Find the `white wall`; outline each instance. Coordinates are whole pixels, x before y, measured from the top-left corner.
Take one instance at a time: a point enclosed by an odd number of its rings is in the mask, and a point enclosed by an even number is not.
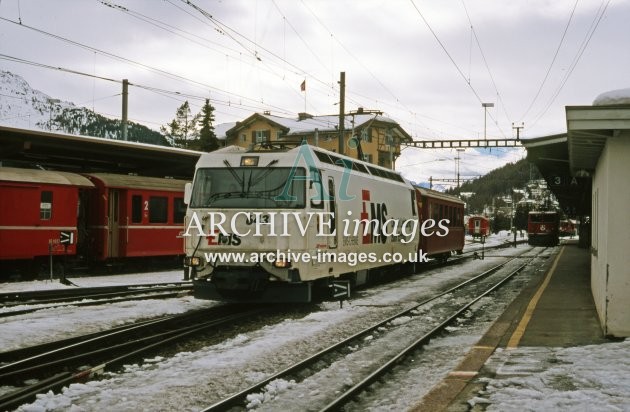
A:
[[[593,204],[591,278],[591,283],[594,300],[605,334],[615,336],[630,336],[630,133],[607,139],[606,145],[598,162],[593,181]]]

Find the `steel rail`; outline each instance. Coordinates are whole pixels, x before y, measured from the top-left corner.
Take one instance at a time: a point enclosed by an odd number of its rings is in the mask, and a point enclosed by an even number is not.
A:
[[[507,261],[499,264],[487,270],[436,295],[397,313],[361,331],[314,354],[309,357],[290,366],[258,382],[211,405],[203,410],[203,412],[212,412],[223,411],[236,406],[243,405],[247,395],[259,391],[272,381],[290,376],[299,370],[304,369],[320,360],[325,356],[347,345],[363,336],[368,334],[397,318],[405,316],[423,306],[443,296],[451,293],[471,283],[484,278],[499,270],[510,262],[518,258],[514,257]],[[533,249],[528,249],[525,253]]]
[[[134,349],[104,361],[88,369],[75,372],[63,372],[29,386],[4,395],[0,397],[0,410],[11,409],[34,398],[36,394],[51,390],[56,390],[73,382],[82,382],[103,373],[106,369],[120,364],[130,358],[138,356],[143,353],[182,339],[194,334],[200,333],[210,328],[233,324],[234,322],[244,320],[262,312],[260,308],[245,310],[239,313],[226,315],[220,318],[210,320],[201,324],[185,326],[173,331],[162,332],[156,335],[144,337],[123,344],[113,345],[74,357],[58,360],[50,363],[57,365],[63,365],[64,361],[75,360],[86,356],[90,357],[100,353],[100,359],[107,355],[114,355],[127,346],[132,346]],[[50,364],[39,366],[50,367]]]
[[[320,412],[338,410],[345,404],[346,404],[382,376],[390,371],[400,360],[421,347],[429,343],[431,339],[440,335],[445,329],[448,326],[478,301],[498,289],[527,266],[529,262],[521,265],[516,269],[479,295],[462,306],[438,325],[402,350],[385,363],[371,373],[361,381],[345,391],[333,401],[320,410]],[[532,260],[536,257],[535,255]]]
[[[192,294],[192,288],[187,288],[177,292],[164,292],[160,293],[160,290],[150,291],[143,291],[136,293],[130,293],[126,295],[143,294],[139,296],[123,297],[85,301],[70,301],[60,304],[55,304],[48,306],[43,306],[4,312],[0,312],[0,318],[8,317],[26,314],[48,309],[72,306],[76,307],[95,306],[113,303],[155,299],[166,299],[184,296]],[[93,299],[93,296],[86,296],[84,297],[77,297],[74,299]],[[44,303],[36,303],[39,305]]]
[[[9,307],[28,304],[58,303],[70,301],[79,298],[103,298],[121,296],[146,292],[189,290],[192,289],[192,284],[183,282],[175,283],[170,283],[139,285],[110,286],[69,289],[42,290],[17,292],[7,292],[0,294],[0,301],[3,307]]]

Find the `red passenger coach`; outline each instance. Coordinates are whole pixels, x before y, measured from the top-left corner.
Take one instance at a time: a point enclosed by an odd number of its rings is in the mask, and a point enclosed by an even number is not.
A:
[[[435,231],[431,236],[421,236],[419,249],[428,256],[436,258],[445,261],[454,252],[460,254],[464,246],[464,227],[463,220],[465,203],[457,197],[428,189],[415,186],[416,196],[416,200],[421,224],[428,219],[434,220],[435,226],[426,232]],[[448,223],[442,222],[448,230],[448,234],[444,235],[445,230],[441,229],[437,223],[444,219],[448,219]]]
[[[84,189],[90,189],[95,186],[85,177],[73,173],[4,167],[0,167],[0,267],[6,271],[16,270],[30,277],[37,275],[37,263],[48,263],[49,257],[62,255],[69,256],[76,254],[79,237],[78,223],[81,205],[79,200]]]
[[[467,226],[468,228],[468,234],[475,238],[480,238],[482,239],[490,235],[490,228],[489,221],[486,217],[480,216],[471,216],[468,220]]]
[[[88,225],[95,260],[107,260],[121,258],[155,256],[175,256],[184,255],[182,235],[186,207],[183,200],[183,194],[186,181],[182,180],[110,174],[103,173],[86,175],[97,189],[90,195]]]

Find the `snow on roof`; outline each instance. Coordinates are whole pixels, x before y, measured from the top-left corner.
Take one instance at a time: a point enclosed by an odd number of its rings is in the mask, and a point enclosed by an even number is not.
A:
[[[267,114],[261,114],[261,116],[290,130],[289,135],[309,132],[313,132],[316,129],[323,132],[328,131],[336,131],[339,123],[339,115],[328,115],[308,117],[302,120],[286,118]],[[373,120],[397,124],[394,120],[380,115],[370,114],[357,114],[353,115],[345,115],[344,129],[348,130],[352,129],[354,119],[354,128],[360,127]]]
[[[226,123],[222,123],[215,126],[214,127],[215,136],[216,136],[218,140],[226,140],[226,133],[229,129],[233,128],[236,124],[236,122],[228,122]]]
[[[593,102],[593,106],[611,105],[630,104],[630,88],[614,90],[600,94],[596,98]]]

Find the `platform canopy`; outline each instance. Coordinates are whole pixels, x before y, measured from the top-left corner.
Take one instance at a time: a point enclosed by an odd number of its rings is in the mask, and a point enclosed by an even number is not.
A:
[[[44,169],[86,173],[102,172],[124,174],[135,174],[143,176],[168,177],[192,180],[196,163],[202,153],[189,150],[148,144],[92,137],[55,133],[38,130],[22,129],[0,126],[0,166],[37,167]]]
[[[576,175],[571,173],[568,138],[566,133],[542,137],[521,140],[522,145],[527,149],[527,159],[536,166],[546,181],[549,188],[559,201],[562,210],[571,217],[590,215],[591,201],[591,182],[590,175]]]
[[[594,171],[607,139],[619,137],[623,134],[627,134],[630,129],[630,104],[619,104],[613,105],[573,106],[566,106],[566,113],[569,157],[571,171],[576,175],[583,175],[590,174]]]

